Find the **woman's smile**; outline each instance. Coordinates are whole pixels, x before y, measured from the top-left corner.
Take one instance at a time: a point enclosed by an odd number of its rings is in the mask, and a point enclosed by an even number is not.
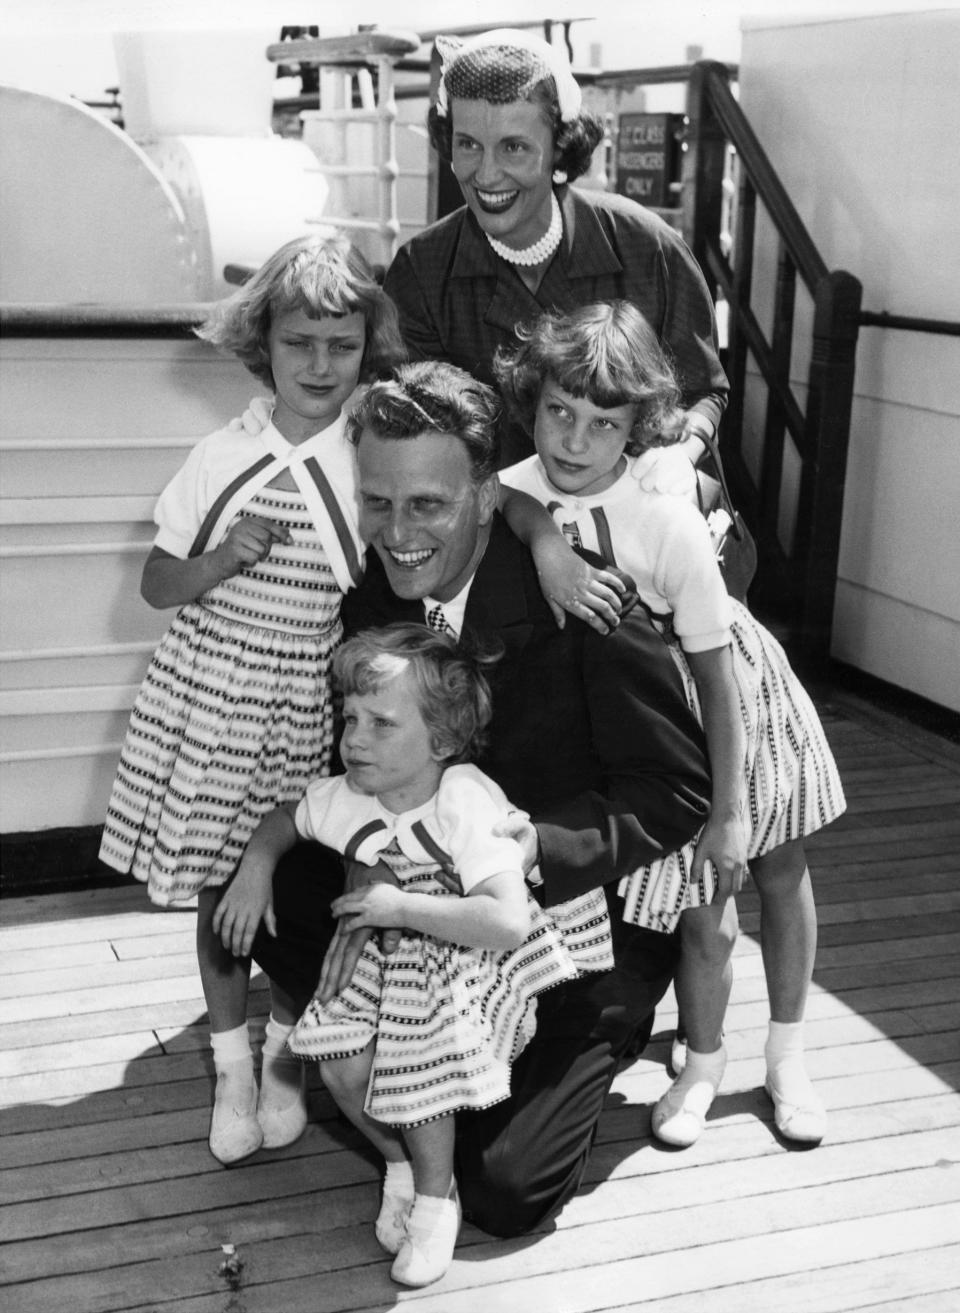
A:
[[[555,153],[552,128],[539,106],[523,100],[498,106],[482,100],[453,99],[451,104],[452,126],[452,166],[467,205],[485,233],[519,250],[534,244],[549,230],[552,214],[552,179]]]

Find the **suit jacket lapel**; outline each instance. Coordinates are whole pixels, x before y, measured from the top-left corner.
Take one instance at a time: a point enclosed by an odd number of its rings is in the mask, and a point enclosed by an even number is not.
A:
[[[508,652],[517,653],[523,650],[533,631],[533,619],[523,577],[533,570],[525,549],[497,511],[494,516],[487,548],[473,581],[466,606],[464,626],[480,634],[491,633],[499,635]]]

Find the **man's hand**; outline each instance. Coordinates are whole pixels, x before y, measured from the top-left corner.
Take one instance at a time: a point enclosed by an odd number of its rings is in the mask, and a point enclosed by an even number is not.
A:
[[[696,882],[701,879],[705,862],[711,860],[717,877],[717,886],[714,901],[724,901],[742,890],[747,873],[747,839],[743,823],[740,819],[715,820],[711,817],[704,827],[698,839],[691,869],[691,881]]]
[[[349,929],[346,919],[341,917],[324,959],[316,996],[321,1003],[326,1003],[343,989],[352,978],[357,963],[372,932],[370,925],[365,925],[358,929]],[[356,893],[368,885],[376,883],[388,884],[399,888],[396,878],[388,866],[382,862],[371,868],[360,863],[345,860],[346,875],[343,898]],[[390,928],[382,930],[380,937],[380,950],[388,956],[397,950],[402,934],[400,929]],[[332,904],[334,909],[343,900],[339,899]]]
[[[272,872],[257,870],[244,861],[217,906],[212,923],[214,933],[219,936],[225,949],[238,958],[250,956],[253,940],[262,920],[271,937],[276,937],[277,929],[272,900]]]

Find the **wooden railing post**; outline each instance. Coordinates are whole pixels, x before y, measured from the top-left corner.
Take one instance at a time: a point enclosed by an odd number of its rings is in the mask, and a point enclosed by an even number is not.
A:
[[[802,563],[802,576],[800,649],[808,666],[823,666],[828,658],[835,597],[853,390],[855,357],[862,293],[862,283],[849,273],[837,269],[820,278],[815,293],[814,325],[805,428],[808,448],[798,497],[795,559]]]
[[[726,135],[712,108],[707,82],[713,74],[728,86],[730,75],[725,65],[712,61],[700,61],[692,67],[688,86],[687,109],[688,125],[682,177],[682,221],[684,238],[700,265],[714,299],[716,295],[716,281],[706,254],[710,243],[717,245],[721,227]]]

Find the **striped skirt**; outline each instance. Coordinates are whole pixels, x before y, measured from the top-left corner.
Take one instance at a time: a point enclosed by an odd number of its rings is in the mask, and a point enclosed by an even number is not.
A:
[[[841,815],[846,805],[838,770],[815,707],[793,671],[780,644],[740,603],[733,601],[732,644],[733,668],[747,739],[744,780],[749,822],[748,858],[766,854],[785,843],[814,833]],[[618,889],[625,901],[625,918],[629,923],[669,933],[675,928],[682,910],[711,903],[717,886],[710,862],[697,882],[690,877],[696,841],[692,841],[682,849],[622,880]],[[680,670],[690,706],[701,719],[697,687],[679,645],[671,644],[670,650]]]
[[[151,899],[162,906],[189,900],[204,886],[220,886],[230,878],[258,822],[277,805],[300,799],[310,779],[328,772],[333,744],[330,674],[332,657],[342,635],[339,614],[342,597],[300,494],[268,487],[240,514],[275,520],[290,530],[290,543],[276,545],[266,559],[221,582],[201,599],[181,607],[159,646],[135,702],[106,817],[100,856],[108,866],[146,882]]]
[[[576,962],[550,917],[531,898],[532,929],[521,947],[505,952],[469,948],[426,936],[404,935],[396,952],[385,958],[370,939],[349,984],[329,1003],[311,1002],[288,1041],[293,1053],[320,1062],[355,1055],[375,1041],[365,1110],[378,1121],[400,1127],[417,1125],[462,1109],[483,1109],[510,1096],[510,1065],[535,1032],[535,998],[549,988],[579,975]],[[437,867],[416,864],[391,847],[382,854],[404,889],[453,898],[434,878]],[[596,924],[583,935],[598,966],[611,964],[608,926],[605,931],[608,955],[597,954],[600,933]]]

